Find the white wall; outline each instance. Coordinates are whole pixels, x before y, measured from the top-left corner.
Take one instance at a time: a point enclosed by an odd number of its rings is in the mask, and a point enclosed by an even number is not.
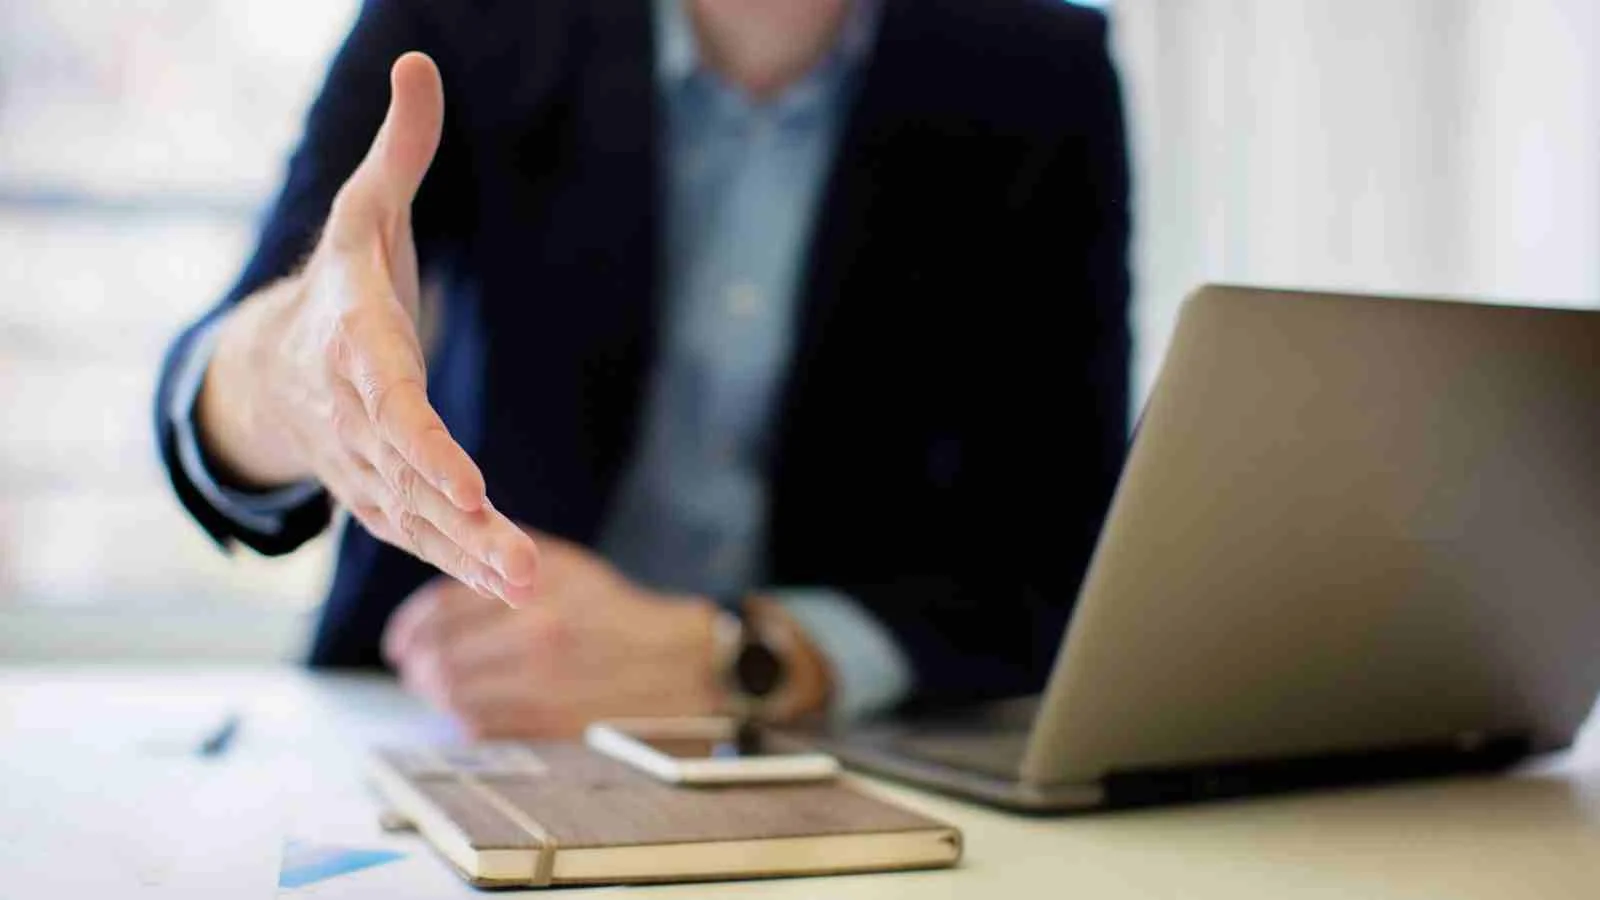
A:
[[[1119,0],[1114,6],[1117,48],[1127,87],[1136,149],[1137,282],[1140,384],[1148,386],[1164,350],[1179,301],[1194,285],[1210,281],[1593,304],[1600,299],[1600,111],[1600,3],[1587,0]]]
[[[1594,305],[1600,298],[1600,59],[1600,3],[1595,0],[1474,0],[1464,64],[1467,96],[1465,187],[1473,201],[1465,269],[1475,292],[1577,305]]]

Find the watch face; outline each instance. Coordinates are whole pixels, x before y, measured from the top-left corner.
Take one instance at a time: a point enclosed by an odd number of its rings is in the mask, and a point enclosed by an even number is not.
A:
[[[758,643],[747,643],[740,650],[734,666],[734,671],[739,689],[750,697],[763,698],[775,691],[783,682],[786,673],[783,661],[766,645]]]

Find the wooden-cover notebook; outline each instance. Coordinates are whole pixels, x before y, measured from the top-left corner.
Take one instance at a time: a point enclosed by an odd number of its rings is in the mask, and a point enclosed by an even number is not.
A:
[[[576,743],[501,743],[465,747],[382,750],[374,754],[372,775],[382,797],[472,883],[486,888],[679,881],[826,874],[953,866],[963,847],[958,829],[863,794],[840,782],[722,787],[688,787],[667,784]]]

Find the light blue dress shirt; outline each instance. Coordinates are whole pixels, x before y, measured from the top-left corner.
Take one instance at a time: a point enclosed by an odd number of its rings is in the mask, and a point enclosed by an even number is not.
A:
[[[640,442],[599,541],[599,551],[632,579],[665,590],[725,597],[760,587],[767,512],[766,442],[791,354],[804,258],[848,103],[851,83],[870,50],[878,16],[878,0],[856,0],[833,48],[809,73],[775,97],[758,103],[704,65],[682,0],[656,0],[657,80],[664,116],[666,246],[661,333]],[[834,670],[833,715],[850,719],[888,708],[907,695],[912,681],[910,665],[889,632],[854,600],[828,587],[761,587],[804,626]],[[203,342],[191,358],[185,389],[176,392],[181,464],[208,501],[239,524],[268,534],[280,527],[283,513],[308,496],[305,484],[259,495],[230,491],[205,471],[193,424],[193,406],[211,350]]]

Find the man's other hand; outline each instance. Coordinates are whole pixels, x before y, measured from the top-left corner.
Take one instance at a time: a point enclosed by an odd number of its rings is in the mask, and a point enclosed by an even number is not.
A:
[[[630,581],[601,558],[578,545],[539,534],[541,596],[538,604],[515,610],[479,598],[450,578],[438,578],[413,593],[391,618],[383,639],[383,651],[407,688],[458,719],[474,738],[573,736],[594,719],[635,716],[707,715],[720,705],[714,665],[715,609],[709,600],[656,594]]]
[[[431,58],[410,52],[393,64],[389,111],[367,155],[335,197],[322,236],[303,271],[245,300],[223,320],[199,401],[198,422],[205,443],[237,479],[263,486],[314,477],[374,536],[418,556],[479,593],[517,605],[530,599],[539,558],[533,541],[488,502],[482,473],[450,434],[427,398],[424,357],[416,331],[419,285],[410,207],[440,142],[444,111],[442,81]]]

